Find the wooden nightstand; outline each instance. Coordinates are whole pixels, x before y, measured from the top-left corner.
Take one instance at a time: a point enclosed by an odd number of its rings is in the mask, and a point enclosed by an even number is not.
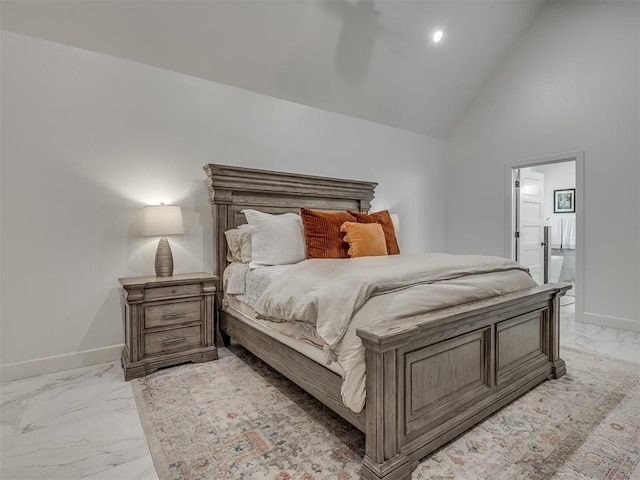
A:
[[[217,287],[218,277],[205,273],[190,273],[164,277],[144,277],[120,278],[125,332],[125,347],[122,352],[121,360],[126,380],[146,375],[159,368],[186,362],[203,362],[218,359],[218,354],[214,342],[214,317],[215,313],[214,298]]]

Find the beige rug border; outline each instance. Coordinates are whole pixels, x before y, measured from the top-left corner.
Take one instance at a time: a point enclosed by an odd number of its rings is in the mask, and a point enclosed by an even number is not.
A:
[[[140,386],[140,379],[133,379],[131,383],[133,395],[145,436],[151,457],[157,474],[160,480],[171,479],[171,473],[168,466],[169,462],[167,457],[153,428],[153,424],[150,413],[144,401],[142,389]]]

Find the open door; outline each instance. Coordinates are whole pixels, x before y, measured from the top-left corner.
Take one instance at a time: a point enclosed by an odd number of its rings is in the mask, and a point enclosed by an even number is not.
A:
[[[516,260],[524,266],[529,267],[532,278],[539,284],[544,283],[544,174],[532,171],[531,168],[521,168],[516,183],[516,245]]]

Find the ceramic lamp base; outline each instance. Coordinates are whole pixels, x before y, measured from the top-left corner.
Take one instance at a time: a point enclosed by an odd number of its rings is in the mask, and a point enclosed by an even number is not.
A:
[[[160,240],[157,248],[155,260],[155,268],[156,276],[161,277],[173,276],[173,261],[172,252],[167,238],[164,235]]]

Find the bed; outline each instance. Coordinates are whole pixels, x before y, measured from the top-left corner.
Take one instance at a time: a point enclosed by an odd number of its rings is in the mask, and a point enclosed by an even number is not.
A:
[[[344,406],[341,395],[342,375],[243,320],[239,311],[224,304],[222,291],[217,294],[216,340],[218,345],[227,344],[230,337],[365,433],[365,454],[361,471],[362,479],[409,479],[418,461],[545,380],[558,378],[566,373],[565,364],[559,356],[559,301],[570,285],[547,284],[428,312],[383,325],[361,327],[357,331],[365,350],[366,368],[366,407],[358,413]],[[368,212],[374,195],[375,183],[209,164],[204,167],[207,175],[214,230],[214,272],[222,278],[228,264],[225,232],[247,222],[241,210],[250,209],[275,214],[299,211],[300,207],[332,211],[350,210]]]

